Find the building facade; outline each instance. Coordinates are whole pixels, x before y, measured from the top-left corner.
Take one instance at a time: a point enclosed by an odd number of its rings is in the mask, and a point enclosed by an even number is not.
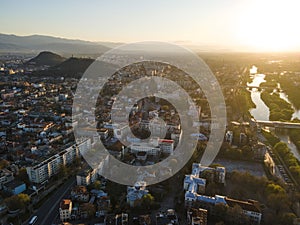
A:
[[[61,222],[62,220],[63,222],[68,220],[71,219],[72,207],[72,201],[69,199],[63,199],[60,204],[59,213]]]
[[[44,182],[46,181],[54,175],[58,173],[61,167],[62,166],[66,166],[72,163],[75,159],[75,158],[80,156],[80,154],[84,154],[90,147],[91,142],[90,139],[86,139],[81,142],[82,143],[72,145],[72,146],[65,149],[57,154],[38,164],[34,166],[31,166],[26,168],[29,179],[31,182],[39,184]]]

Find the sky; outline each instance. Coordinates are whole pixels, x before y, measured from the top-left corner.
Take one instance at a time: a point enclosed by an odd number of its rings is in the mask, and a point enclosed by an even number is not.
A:
[[[287,50],[300,49],[300,31],[299,27],[300,15],[298,11],[300,7],[300,0],[294,0],[204,0],[114,0],[110,1],[98,0],[85,1],[81,0],[29,0],[25,1],[9,0],[1,0],[0,33],[23,35],[41,34],[68,38],[95,41],[130,42],[150,40],[178,42],[200,45],[220,46],[226,48],[251,48],[261,50]]]

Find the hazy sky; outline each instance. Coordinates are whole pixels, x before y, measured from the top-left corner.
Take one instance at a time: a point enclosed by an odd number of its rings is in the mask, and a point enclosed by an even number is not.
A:
[[[168,41],[178,41],[191,42],[197,44],[203,44],[223,46],[244,46],[277,50],[300,47],[300,32],[299,26],[300,16],[299,12],[300,0],[273,1],[269,0],[163,0],[110,0],[93,0],[89,1],[77,0],[55,0],[47,1],[29,0],[25,1],[9,0],[1,0],[0,32],[21,35],[40,34],[95,41],[118,41],[125,42],[151,40]]]

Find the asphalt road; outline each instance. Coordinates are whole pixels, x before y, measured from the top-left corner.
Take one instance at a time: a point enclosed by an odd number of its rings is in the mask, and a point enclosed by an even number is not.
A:
[[[76,182],[75,177],[71,177],[73,178],[68,179],[65,183],[56,190],[38,210],[38,211],[31,216],[38,216],[38,219],[35,225],[52,225],[52,223],[57,217],[57,216],[59,212],[59,205],[61,200],[75,183]],[[27,225],[29,221],[27,221],[22,225]]]

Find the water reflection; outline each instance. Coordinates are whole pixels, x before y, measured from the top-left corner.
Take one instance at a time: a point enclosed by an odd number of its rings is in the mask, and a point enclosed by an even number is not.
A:
[[[251,98],[252,100],[256,106],[256,108],[250,110],[251,115],[257,120],[263,120],[268,121],[269,119],[269,113],[270,115],[269,109],[262,100],[261,97],[261,92],[256,88],[252,88],[251,93]],[[254,74],[249,77],[253,79],[251,83],[247,83],[247,86],[252,87],[259,87],[261,83],[266,82],[264,78],[265,78],[265,75],[263,74]]]
[[[252,88],[251,93],[251,98],[254,103],[256,106],[256,108],[250,110],[250,114],[257,120],[262,120],[269,121],[269,109],[262,100],[261,97],[261,92],[256,88]],[[275,131],[276,135],[279,137],[282,142],[286,143],[295,157],[299,160],[300,160],[300,154],[296,146],[290,141],[290,137],[288,136],[286,132],[281,132]],[[251,83],[246,84],[250,87],[259,87],[260,83],[266,82],[264,78],[265,78],[265,74],[250,74],[250,78],[252,78],[253,79]],[[295,110],[295,112],[292,117],[295,117],[300,118],[300,110]],[[282,92],[280,92],[280,97],[284,99],[290,103],[286,95]],[[280,85],[279,88],[280,90]]]
[[[293,115],[292,113],[292,119],[290,120],[296,119],[300,119],[300,110],[297,110],[289,100],[287,95],[283,92],[280,92],[279,94],[280,98],[281,98],[287,102],[290,103],[294,111]]]

